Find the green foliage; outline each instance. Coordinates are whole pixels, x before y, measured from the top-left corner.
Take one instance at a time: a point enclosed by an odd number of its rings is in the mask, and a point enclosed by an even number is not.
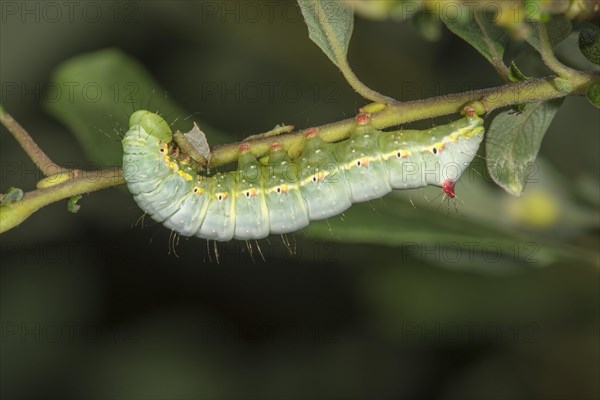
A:
[[[450,15],[441,15],[442,20],[448,29],[471,45],[490,62],[493,66],[503,66],[503,57],[508,40],[508,34],[506,30],[490,22],[488,17],[484,15],[481,11],[476,11],[466,19]]]
[[[334,239],[343,243],[383,245],[395,247],[405,247],[405,251],[410,251],[411,244],[418,244],[433,249],[452,242],[458,252],[468,252],[469,244],[478,243],[494,243],[503,254],[511,254],[511,248],[516,240],[528,241],[528,235],[516,235],[514,230],[506,229],[496,229],[492,225],[455,216],[440,216],[434,209],[434,205],[421,201],[418,192],[414,191],[413,195],[419,205],[417,208],[407,201],[406,196],[394,198],[384,198],[373,204],[356,204],[344,219],[333,219],[328,223],[314,223],[304,230],[308,237],[326,241]],[[536,257],[538,262],[549,263],[558,259],[574,257],[571,253],[556,244],[540,241],[538,245]],[[448,266],[452,264],[442,257],[432,257],[430,262]],[[477,261],[476,265],[484,265],[484,259]],[[506,265],[516,260],[502,260]],[[449,203],[443,207],[453,207]],[[464,210],[460,213],[469,213]]]
[[[80,209],[81,207],[78,203],[77,205],[78,201],[82,198],[82,195],[75,195],[70,198],[67,203],[67,210],[71,213],[77,213]]]
[[[348,63],[346,59],[348,48],[352,34],[354,22],[354,16],[351,8],[335,1],[299,0],[298,3],[300,7],[309,31],[309,38],[320,47],[333,63],[341,69]]]
[[[118,133],[105,132],[115,140],[108,140],[98,129],[109,121],[116,131],[126,128],[126,115],[141,108],[160,111],[164,115],[178,117],[186,114],[171,101],[161,97],[161,87],[139,63],[118,50],[109,49],[73,58],[58,68],[53,77],[55,82],[82,87],[90,82],[95,83],[88,90],[75,91],[75,97],[62,96],[59,101],[47,103],[48,110],[72,129],[92,159],[105,164],[120,164],[121,154]],[[501,114],[492,122],[487,148],[492,178],[511,194],[521,194],[525,182],[522,167],[535,160],[542,138],[560,101],[517,106],[520,112],[511,116],[507,111]],[[354,75],[348,63],[347,55],[354,24],[352,9],[343,4],[329,1],[300,0],[299,5],[308,27],[309,36],[344,74],[349,84],[366,98],[376,100],[376,107],[366,106],[375,116],[389,112],[394,101],[382,96],[363,85]],[[513,82],[525,82],[529,80],[512,61],[509,68],[502,62],[509,38],[507,30],[476,6],[472,14],[464,13],[456,17],[429,9],[417,15],[439,16],[448,28],[471,45],[492,63],[502,77]],[[368,225],[365,221],[373,217],[368,206],[357,206],[353,212],[358,218],[339,227],[341,241],[353,242],[360,239],[366,242],[400,245],[417,227],[391,235],[387,234],[392,230],[388,218],[374,219]],[[544,51],[540,34],[546,35],[550,45],[560,42],[572,28],[568,19],[557,16],[548,19],[540,13],[540,21],[549,20],[547,24],[531,21],[532,35],[528,39],[537,50]],[[420,226],[431,241],[442,240],[449,235],[460,235],[452,223],[442,229],[437,220],[421,217]],[[331,232],[326,222],[312,224],[306,233],[310,236],[323,238]],[[570,77],[559,77],[553,81],[556,88],[567,94],[575,90]],[[384,200],[395,205],[389,209],[400,209],[405,206],[404,199],[393,198]],[[503,237],[482,227],[484,236],[502,242]],[[213,130],[208,130],[210,142],[219,142],[224,140]],[[189,130],[189,122],[181,120],[179,125],[183,131]],[[483,102],[477,100],[478,112],[487,112]],[[598,100],[592,85],[588,93],[589,98]],[[160,121],[164,126],[156,132],[171,132],[164,121]],[[153,130],[156,121],[147,121],[148,129]],[[427,111],[427,100],[417,105]],[[450,110],[436,115],[446,114],[459,109],[455,105]],[[437,105],[431,103],[432,114]],[[474,240],[477,235],[465,235]]]
[[[526,39],[536,50],[541,51],[542,47],[541,37],[542,33],[542,29],[545,29],[551,46],[553,46],[564,40],[568,36],[572,29],[572,25],[569,20],[562,16],[552,16],[548,22],[531,22],[530,25],[532,29],[531,34],[526,37]]]
[[[315,0],[299,0],[298,2],[308,28],[310,39],[317,44],[330,59],[341,71],[349,84],[360,94],[367,99],[387,103],[394,103],[393,99],[387,97],[369,88],[358,79],[348,64],[347,57],[348,48],[354,25],[353,9],[339,2],[330,0],[325,1]]]
[[[587,59],[597,65],[600,65],[600,30],[597,26],[593,25],[588,25],[581,28],[579,35],[579,46],[582,53]]]
[[[591,85],[590,85],[586,92],[586,96],[589,101],[595,106],[599,108],[600,108],[600,83],[595,83]]]
[[[72,58],[58,67],[52,76],[52,80],[62,87],[74,87],[81,89],[73,91],[73,96],[60,96],[58,101],[45,103],[49,112],[71,129],[85,149],[91,159],[105,166],[116,166],[121,164],[122,152],[120,137],[122,130],[127,129],[129,116],[133,112],[145,106],[146,108],[159,107],[163,115],[184,115],[184,111],[167,98],[163,98],[164,91],[161,87],[140,63],[116,49],[107,49]],[[102,132],[99,127],[112,126],[112,131]]]
[[[570,80],[560,77],[556,77],[553,81],[556,87],[561,91],[567,93],[573,91],[573,86]]]
[[[508,76],[511,81],[514,82],[524,81],[530,79],[530,77],[525,76],[519,69],[515,63],[513,62],[512,61],[509,67]]]
[[[3,206],[11,204],[20,201],[23,197],[23,190],[19,188],[11,187],[9,187],[7,191],[2,197],[0,201],[0,206]]]
[[[543,138],[558,109],[562,103],[562,99],[526,105],[521,112],[505,111],[501,113],[493,120],[488,132],[488,136],[486,148],[486,154],[488,169],[494,181],[508,192],[518,196],[522,194],[526,182],[529,176],[534,170],[534,164]]]
[[[219,244],[170,237],[170,232],[142,215],[129,194],[113,190],[90,194],[76,217],[65,216],[64,206],[43,208],[37,215],[8,213],[8,206],[0,206],[0,227],[22,225],[2,235],[2,318],[6,339],[2,345],[2,393],[4,398],[69,397],[136,398],[226,398],[345,397],[440,398],[598,398],[598,202],[597,111],[580,94],[600,106],[599,74],[586,70],[586,80],[560,74],[562,81],[540,75],[540,58],[513,33],[525,24],[512,18],[507,30],[512,41],[504,58],[523,48],[509,72],[516,90],[537,81],[560,85],[578,81],[546,136],[533,179],[519,198],[508,194],[487,178],[484,156],[476,158],[473,171],[457,184],[457,198],[443,203],[439,188],[399,191],[380,200],[353,206],[342,216],[313,224],[288,238],[298,251],[291,255],[278,236],[260,242],[265,261],[242,242]],[[351,117],[362,104],[325,63],[314,62],[304,25],[279,19],[266,23],[268,10],[281,10],[287,3],[271,2],[258,23],[236,22],[229,13],[232,9],[261,2],[106,2],[104,17],[118,11],[118,23],[67,23],[66,17],[55,23],[32,23],[31,8],[12,1],[27,14],[7,15],[2,24],[2,77],[5,105],[55,161],[90,169],[85,159],[120,164],[119,129],[126,129],[128,115],[142,108],[166,113],[185,132],[198,120],[211,143],[228,143],[283,122],[302,128]],[[490,86],[488,97],[476,100],[490,125],[495,114],[484,113],[497,92],[483,61],[447,38],[440,44],[421,41],[410,23],[396,24],[404,5],[432,5],[434,1],[347,0],[362,7],[378,7],[388,22],[357,21],[351,57],[355,68],[386,91],[404,96],[403,85],[422,81],[423,89],[411,93],[420,100],[422,127],[446,123],[462,106],[457,103],[432,119],[433,105],[448,104],[448,93],[472,89],[465,82]],[[110,44],[124,50],[97,52],[96,62],[107,68],[92,75],[91,53],[67,61],[81,66],[55,85],[95,83],[108,87],[133,81],[145,95],[124,103],[125,90],[103,92],[117,101],[93,102],[63,99],[47,108],[75,134],[90,158],[82,157],[65,129],[40,112],[30,93],[24,101],[4,92],[4,83],[42,84],[57,61]],[[333,80],[336,104],[314,100],[258,102],[203,96],[201,83],[238,82],[294,82],[305,87]],[[33,168],[4,129],[0,134],[3,168],[1,192],[9,185],[32,188],[36,181],[23,182],[5,166],[27,165],[23,172],[31,177]],[[544,22],[551,13],[567,13],[569,19],[585,17],[582,9],[596,2],[524,0],[520,3],[538,10],[535,17]],[[125,58],[141,69],[122,80],[117,64]],[[564,41],[555,50],[568,66],[590,67],[567,56]],[[376,115],[391,109],[383,101],[367,108]],[[149,72],[183,108],[173,107]],[[231,136],[220,135],[205,122],[228,127]],[[509,6],[514,2],[482,1],[470,4]],[[136,6],[135,23],[125,23],[129,13]],[[218,247],[221,265],[208,255]],[[437,89],[447,83],[459,83],[446,92]],[[32,193],[51,193],[57,184]],[[30,192],[14,206],[30,199]]]

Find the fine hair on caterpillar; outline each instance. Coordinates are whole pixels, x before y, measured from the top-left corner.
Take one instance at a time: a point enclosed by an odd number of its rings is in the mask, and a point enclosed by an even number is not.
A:
[[[474,157],[483,137],[483,120],[468,109],[465,117],[451,123],[424,130],[380,131],[372,126],[369,113],[358,113],[348,139],[333,143],[325,142],[314,128],[305,131],[300,154],[293,157],[278,142],[272,145],[267,155],[258,159],[250,150],[250,141],[241,145],[236,170],[207,174],[175,143],[170,127],[161,116],[141,109],[130,116],[129,130],[123,140],[123,171],[129,189],[139,206],[154,219],[180,235],[194,236],[217,241],[261,239],[271,234],[283,234],[297,231],[307,226],[310,221],[325,219],[342,213],[354,203],[380,198],[393,190],[418,188],[430,185],[439,186],[450,199],[455,197],[455,184]]]
[[[142,92],[135,82],[130,82],[124,83],[116,80],[110,84],[114,87],[123,86],[127,94],[127,101],[123,101],[123,105],[119,108],[119,112],[103,110],[103,119],[108,126],[97,126],[98,131],[110,139],[116,141],[121,142],[129,129],[128,122],[130,116],[137,111],[146,110],[163,110],[160,112],[162,116],[167,122],[170,127],[175,126],[181,120],[186,120],[198,113],[185,113],[169,107],[169,111],[165,113],[164,108],[168,101],[169,96],[166,90],[161,92],[154,89]]]

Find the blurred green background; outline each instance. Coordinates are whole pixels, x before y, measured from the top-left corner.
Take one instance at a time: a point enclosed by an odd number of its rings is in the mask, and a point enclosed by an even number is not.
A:
[[[443,204],[439,188],[390,194],[383,199],[354,206],[342,216],[316,223],[290,237],[297,254],[290,254],[279,236],[258,242],[266,262],[239,242],[218,245],[220,264],[215,263],[213,244],[195,238],[179,240],[175,254],[169,251],[169,231],[147,219],[139,224],[142,213],[126,190],[114,188],[82,197],[79,214],[68,214],[65,201],[40,210],[19,227],[1,236],[1,388],[3,398],[398,398],[599,398],[599,351],[599,113],[584,98],[568,98],[551,125],[523,197],[514,199],[493,184],[480,157],[457,186],[458,201]],[[160,111],[183,130],[197,120],[212,145],[234,141],[284,122],[302,128],[350,117],[366,102],[354,93],[320,49],[312,43],[295,2],[226,1],[78,2],[4,2],[2,6],[0,79],[3,105],[54,160],[65,166],[88,169],[120,165],[120,135],[131,112],[142,107]],[[411,22],[372,21],[357,17],[349,54],[350,64],[367,86],[404,101],[501,84],[492,67],[473,49],[444,29],[438,41],[427,41]],[[31,191],[41,176],[10,135],[2,127],[0,192],[13,185]],[[544,68],[524,43],[512,43],[506,58],[517,60],[525,75],[544,74]],[[571,66],[591,68],[578,51],[576,31],[557,47],[558,57]],[[449,117],[410,125],[421,127],[451,121]]]

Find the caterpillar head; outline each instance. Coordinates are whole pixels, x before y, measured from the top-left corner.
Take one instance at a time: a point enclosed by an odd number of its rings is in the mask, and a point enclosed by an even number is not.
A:
[[[159,115],[146,110],[138,110],[132,114],[129,120],[129,129],[138,124],[148,134],[153,136],[164,142],[170,142],[172,139],[172,132],[167,122]]]

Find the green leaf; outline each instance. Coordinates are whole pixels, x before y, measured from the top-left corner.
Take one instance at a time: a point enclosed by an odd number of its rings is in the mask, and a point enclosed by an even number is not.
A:
[[[586,96],[591,103],[598,108],[600,108],[600,83],[596,82],[596,83],[591,84],[588,88],[586,92]]]
[[[579,47],[583,55],[590,61],[597,65],[600,65],[600,30],[596,25],[592,25],[582,27],[579,34]]]
[[[529,177],[535,170],[534,163],[544,136],[563,99],[552,100],[552,101],[528,104],[524,108],[522,112],[506,111],[499,114],[492,122],[488,134],[486,144],[486,154],[488,170],[494,181],[509,193],[517,196],[521,195],[525,184]]]
[[[531,22],[530,25],[532,29],[531,33],[525,38],[536,50],[541,51],[541,43],[540,38],[541,32],[540,28],[544,25],[545,26],[549,41],[551,46],[553,46],[565,39],[572,30],[572,26],[569,20],[562,16],[554,15],[547,23],[539,22]]]
[[[506,271],[519,265],[526,266],[532,261],[539,267],[557,259],[579,260],[585,256],[574,254],[573,249],[529,232],[520,234],[518,230],[521,226],[506,216],[489,216],[483,218],[460,205],[444,205],[450,209],[440,209],[440,204],[435,201],[431,204],[424,198],[421,190],[414,191],[402,191],[368,203],[353,204],[351,208],[344,213],[343,218],[331,218],[326,221],[315,221],[303,230],[303,234],[313,239],[355,244],[370,244],[397,248],[398,254],[403,256],[396,260],[403,263],[408,256],[423,260],[435,264],[459,269],[463,268],[489,272]],[[495,261],[492,269],[488,260],[468,259],[467,254],[474,254],[469,250],[469,246],[474,246],[480,249],[490,243],[498,252],[510,256]],[[486,185],[476,185],[469,180],[463,192],[465,202],[472,203],[475,208],[478,203],[483,188],[490,190]],[[534,241],[539,251],[535,254],[535,260],[524,260],[515,254],[514,243],[524,243]],[[489,196],[483,196],[487,203],[502,208],[506,203],[506,199],[491,190]],[[439,188],[425,189],[432,200],[437,192],[442,192]],[[460,261],[450,259],[450,253],[464,254]],[[454,212],[456,206],[458,211]]]
[[[310,39],[320,47],[323,51],[338,68],[342,69],[346,62],[348,48],[353,29],[353,12],[351,8],[336,1],[298,0],[303,16],[308,27]]]
[[[15,203],[19,201],[23,198],[24,193],[23,193],[22,189],[13,187],[9,187],[6,194],[3,195],[1,200],[0,201],[0,205],[4,205],[3,206]]]
[[[568,79],[562,78],[563,77],[558,77],[553,80],[553,81],[558,90],[567,93],[571,92],[573,90],[573,86],[572,82]]]
[[[77,203],[82,197],[82,195],[76,195],[74,196],[73,196],[68,200],[67,209],[70,213],[77,213],[79,210],[81,206]]]
[[[122,162],[122,148],[120,140],[123,132],[127,130],[129,115],[136,110],[146,108],[157,111],[171,119],[188,115],[165,96],[164,91],[142,65],[119,50],[115,49],[107,49],[74,57],[66,61],[55,70],[51,79],[51,85],[60,89],[60,95],[53,97],[49,96],[45,104],[47,111],[70,128],[84,148],[89,158],[103,166],[120,166]],[[191,123],[180,118],[180,125],[183,130],[189,130]]]
[[[372,101],[388,104],[394,103],[395,100],[372,90],[358,79],[348,64],[347,55],[348,48],[353,29],[353,9],[340,2],[329,0],[297,0],[308,28],[310,39],[317,44],[336,66],[340,69],[346,80],[361,96]]]
[[[508,41],[508,34],[504,29],[495,25],[478,10],[474,14],[470,14],[470,18],[462,19],[457,16],[447,15],[442,12],[441,19],[448,29],[471,45],[487,59],[496,69],[505,68],[502,58]],[[463,8],[464,13],[468,12],[467,8]]]
[[[530,79],[530,77],[525,76],[519,69],[513,61],[510,65],[509,69],[508,74],[509,79],[513,82],[518,82]]]
[[[303,230],[307,236],[324,240],[337,240],[348,243],[368,243],[391,246],[400,246],[406,243],[415,242],[422,242],[431,243],[449,241],[477,241],[484,237],[492,237],[497,241],[499,233],[492,228],[484,227],[473,224],[457,223],[453,218],[443,217],[437,212],[420,207],[415,209],[409,200],[391,196],[387,196],[370,204],[366,203],[353,204],[351,208],[344,213],[344,218],[331,218],[326,221],[313,222]]]

